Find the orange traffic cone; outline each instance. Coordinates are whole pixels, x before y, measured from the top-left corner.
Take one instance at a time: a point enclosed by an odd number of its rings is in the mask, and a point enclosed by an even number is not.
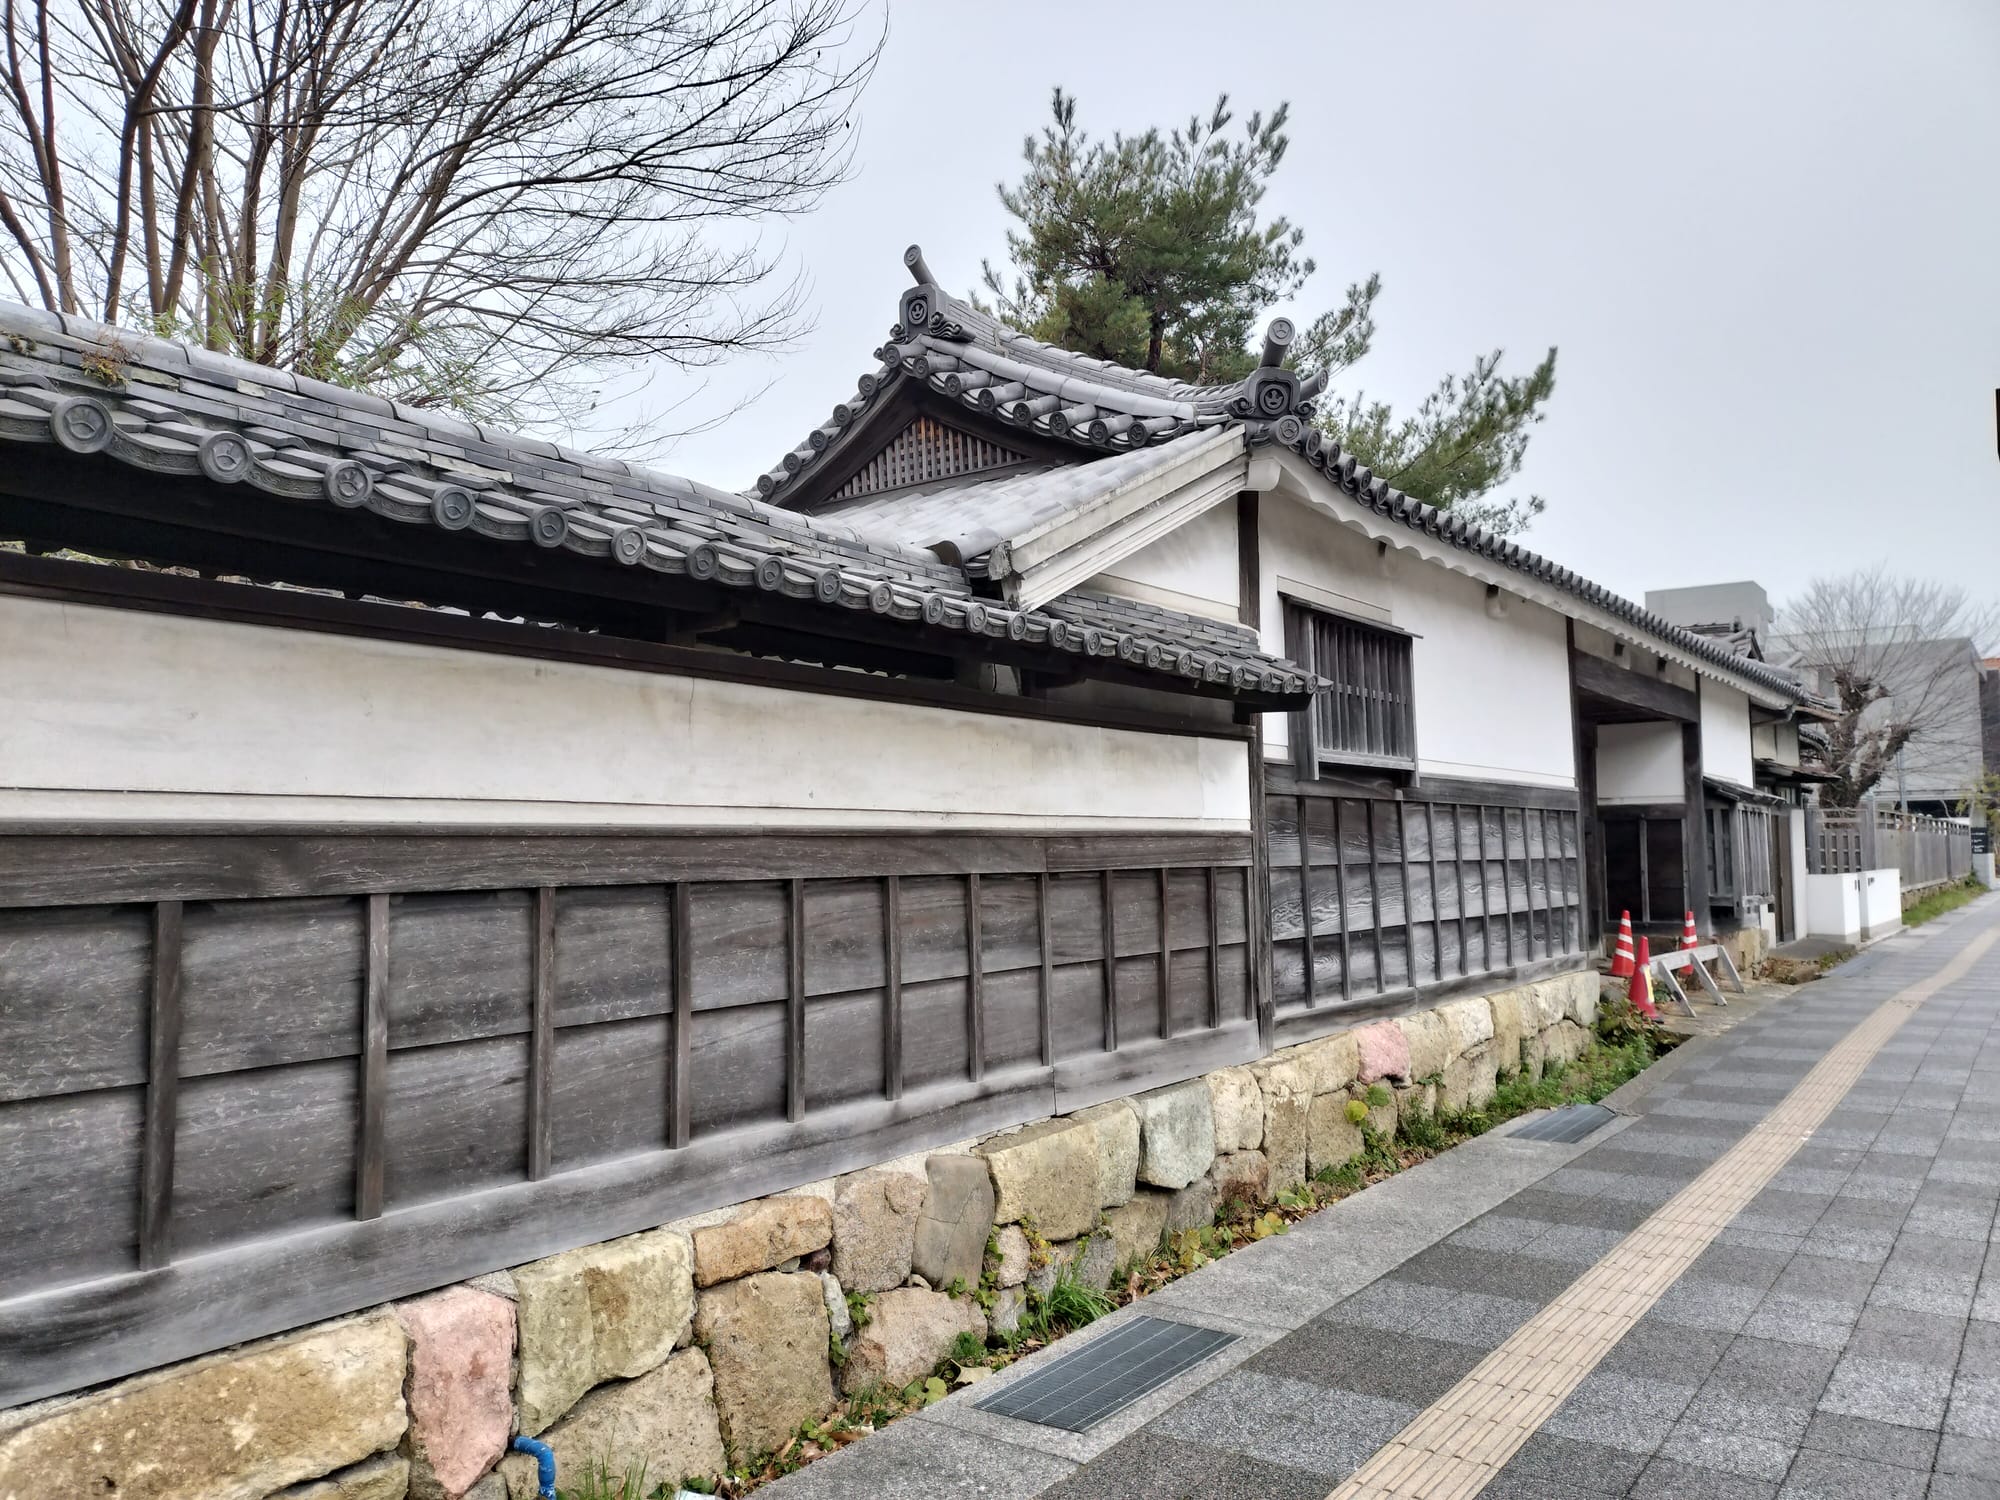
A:
[[[1628,990],[1628,999],[1642,1014],[1652,1019],[1658,1019],[1658,1012],[1653,1003],[1649,966],[1650,960],[1649,939],[1642,937],[1638,940],[1638,951]]]
[[[1616,939],[1609,973],[1612,978],[1630,977],[1634,972],[1634,953],[1632,928],[1629,910],[1621,913],[1620,927]]]
[[[1683,950],[1693,949],[1699,945],[1692,911],[1688,910],[1685,914],[1683,934],[1681,939],[1680,946]]]

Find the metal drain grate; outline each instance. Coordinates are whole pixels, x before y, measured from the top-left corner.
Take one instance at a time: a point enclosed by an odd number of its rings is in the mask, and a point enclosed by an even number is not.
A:
[[[1597,1104],[1577,1103],[1555,1109],[1534,1119],[1512,1133],[1515,1139],[1568,1143],[1580,1142],[1616,1117],[1614,1112]]]
[[[1075,1432],[1084,1432],[1237,1340],[1236,1335],[1140,1315],[1104,1336],[974,1404],[978,1410]]]

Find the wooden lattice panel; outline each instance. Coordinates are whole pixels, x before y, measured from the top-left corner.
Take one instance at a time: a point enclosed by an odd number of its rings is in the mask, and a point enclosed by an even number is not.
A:
[[[1000,444],[945,425],[920,414],[838,490],[836,498],[854,498],[913,485],[1008,467],[1028,461],[1027,456]]]

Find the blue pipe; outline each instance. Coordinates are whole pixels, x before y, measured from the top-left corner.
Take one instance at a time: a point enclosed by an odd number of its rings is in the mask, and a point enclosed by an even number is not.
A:
[[[515,1436],[511,1444],[512,1449],[535,1456],[538,1466],[539,1494],[542,1500],[556,1500],[556,1462],[553,1450],[549,1445],[536,1439],[524,1436]]]

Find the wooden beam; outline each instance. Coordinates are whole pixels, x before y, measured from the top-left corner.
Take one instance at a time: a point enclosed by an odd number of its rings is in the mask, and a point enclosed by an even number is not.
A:
[[[1576,692],[1611,701],[1649,717],[1691,723],[1699,723],[1699,701],[1697,693],[1647,674],[1631,671],[1583,651],[1571,652],[1571,677]]]
[[[389,895],[377,892],[366,897],[366,939],[356,1161],[355,1215],[359,1221],[380,1218],[384,1204],[388,1032],[388,991],[390,962]]]
[[[181,979],[183,908],[179,901],[161,901],[154,906],[148,1010],[147,1077],[143,1109],[138,1246],[141,1271],[165,1267],[172,1258],[172,1222],[180,1042],[183,1016]]]
[[[659,833],[651,830],[443,829],[434,826],[327,834],[266,830],[122,832],[83,826],[70,832],[0,833],[0,907],[320,896],[365,896],[387,885],[406,890],[515,890],[540,886],[592,886],[817,878],[1026,873],[1252,862],[1253,835],[1222,833],[1028,836],[954,833],[787,830]]]

